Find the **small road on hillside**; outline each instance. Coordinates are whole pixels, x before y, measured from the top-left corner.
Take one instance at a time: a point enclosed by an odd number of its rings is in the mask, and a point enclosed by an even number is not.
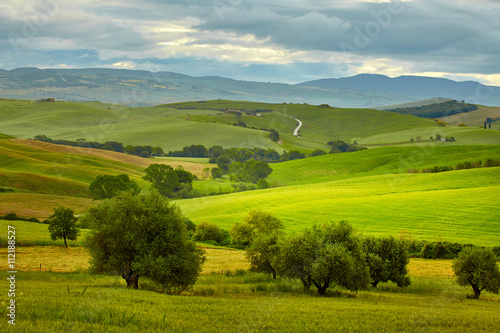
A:
[[[298,126],[296,127],[294,131],[294,135],[295,137],[299,137],[298,132],[302,126],[303,124],[299,119],[295,118],[292,119],[294,119],[298,122]]]
[[[298,126],[294,129],[294,136],[296,137],[300,137],[298,133],[303,124],[300,120],[292,116],[291,116],[283,113],[281,114],[287,117],[291,118],[298,122]]]

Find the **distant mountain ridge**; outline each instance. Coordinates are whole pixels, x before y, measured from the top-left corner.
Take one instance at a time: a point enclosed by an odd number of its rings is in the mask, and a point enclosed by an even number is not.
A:
[[[479,104],[493,106],[500,105],[500,88],[481,84],[473,81],[459,82],[446,79],[410,76],[403,76],[395,78],[374,74],[362,74],[345,78],[315,80],[293,85],[291,84],[236,80],[218,76],[195,77],[173,72],[152,72],[141,70],[134,70],[103,68],[64,69],[19,68],[11,70],[0,70],[0,98],[41,99],[51,97],[58,100],[79,101],[98,101],[136,106],[160,104],[196,100],[224,99],[254,101],[273,103],[292,103],[327,104],[338,107],[375,107],[383,105],[399,104],[437,97],[449,98]]]
[[[441,78],[414,76],[401,76],[393,78],[377,74],[360,74],[351,77],[323,79],[305,82],[298,85],[301,86],[317,87],[329,89],[334,88],[355,90],[356,91],[366,91],[386,93],[389,92],[401,95],[411,96],[418,99],[425,99],[437,97],[449,98],[474,103],[489,105],[497,105],[500,98],[500,87],[492,86],[487,86],[474,81],[469,81],[459,82],[448,79]]]

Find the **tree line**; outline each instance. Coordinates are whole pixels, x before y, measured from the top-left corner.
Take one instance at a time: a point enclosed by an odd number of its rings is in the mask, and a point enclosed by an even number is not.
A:
[[[411,107],[402,108],[388,109],[385,111],[389,111],[402,114],[407,114],[427,118],[437,118],[441,117],[448,116],[460,113],[464,113],[476,110],[479,108],[475,105],[466,103],[463,101],[459,102],[455,100],[427,105]]]
[[[435,173],[451,171],[458,170],[470,169],[479,168],[496,167],[500,166],[500,160],[488,158],[484,162],[480,160],[476,161],[468,161],[462,162],[453,167],[454,166],[434,166],[421,169],[411,168],[413,169],[408,169],[407,173]]]
[[[128,145],[124,146],[123,143],[118,142],[114,141],[109,141],[102,143],[97,142],[93,141],[88,141],[84,138],[80,138],[75,141],[63,139],[52,139],[44,135],[38,135],[33,138],[34,140],[56,144],[84,148],[89,148],[106,150],[129,154],[146,158],[153,156],[164,156],[165,154],[162,148],[157,146],[148,146],[150,145],[138,146]]]

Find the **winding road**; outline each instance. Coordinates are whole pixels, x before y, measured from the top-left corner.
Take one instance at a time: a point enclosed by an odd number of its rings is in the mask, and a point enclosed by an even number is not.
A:
[[[298,122],[298,126],[295,128],[294,132],[294,136],[300,138],[299,134],[298,133],[303,124],[300,120],[292,116],[288,115],[284,113],[281,114],[287,117],[291,118]]]
[[[294,132],[294,136],[296,137],[300,137],[298,133],[299,129],[301,128],[303,124],[299,119],[295,118],[292,118],[298,122],[298,126],[295,128]]]

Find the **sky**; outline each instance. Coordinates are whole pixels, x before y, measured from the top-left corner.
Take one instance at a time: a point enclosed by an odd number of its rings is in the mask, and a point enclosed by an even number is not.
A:
[[[56,68],[88,68],[93,67],[118,68],[176,72],[194,76],[220,76],[243,80],[270,82],[297,83],[316,79],[346,77],[362,73],[381,74],[389,76],[412,75],[442,77],[460,81],[472,80],[500,87],[500,0],[408,0],[404,1],[368,0],[93,0],[2,0],[0,4],[0,68],[9,70],[21,67]]]

